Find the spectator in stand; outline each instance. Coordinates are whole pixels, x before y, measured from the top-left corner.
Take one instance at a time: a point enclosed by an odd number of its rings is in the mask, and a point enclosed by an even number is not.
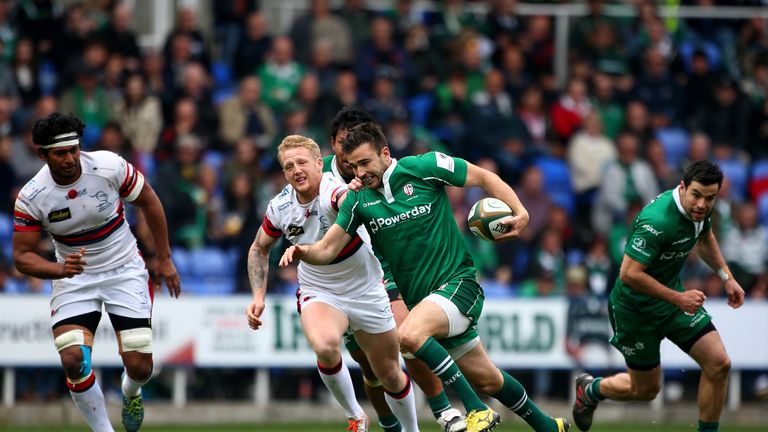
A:
[[[115,118],[120,124],[126,136],[131,142],[135,150],[143,154],[149,155],[154,152],[162,126],[162,113],[160,101],[156,96],[147,93],[143,76],[139,74],[132,74],[125,82],[124,99],[115,106]]]
[[[525,126],[529,140],[529,144],[532,146],[531,153],[538,154],[547,153],[547,134],[551,131],[550,122],[545,109],[542,91],[538,86],[532,85],[524,90],[521,96],[517,114]]]
[[[673,189],[677,185],[679,178],[678,173],[674,166],[668,162],[666,152],[663,146],[659,140],[655,139],[650,141],[646,149],[645,156],[659,184],[661,190]]]
[[[198,27],[197,18],[195,10],[190,7],[181,7],[176,16],[176,25],[167,36],[163,48],[163,52],[166,58],[170,58],[170,54],[172,42],[176,35],[182,34],[187,36],[191,58],[193,61],[201,63],[206,69],[210,69],[211,65],[211,58],[203,32]]]
[[[375,14],[370,10],[366,8],[364,0],[344,0],[342,7],[336,13],[346,22],[352,36],[353,46],[357,47],[361,46],[363,42],[369,38],[370,34],[370,23]]]
[[[271,144],[277,132],[277,125],[274,119],[274,115],[270,108],[261,101],[261,84],[258,78],[254,76],[250,76],[241,80],[238,93],[224,102],[219,107],[219,138],[227,151],[231,150],[241,137],[248,136],[260,147],[264,148]]]
[[[329,107],[330,112],[336,113],[345,106],[358,106],[360,102],[356,75],[350,70],[340,70],[336,77],[333,90],[330,94],[323,95]]]
[[[142,74],[145,78],[146,82],[146,90],[148,94],[158,97],[163,103],[165,99],[170,98],[173,90],[172,81],[166,81],[165,66],[165,62],[163,56],[159,53],[153,50],[148,50],[145,54],[142,60]]]
[[[395,80],[404,84],[410,77],[410,60],[406,52],[394,38],[392,21],[380,15],[371,21],[371,38],[361,45],[357,52],[355,70],[361,89],[365,92],[371,92],[376,72],[381,66],[388,66],[392,68]]]
[[[569,57],[574,58],[580,57],[585,58],[589,58],[589,53],[593,51],[593,38],[599,27],[606,27],[615,32],[616,28],[616,24],[613,18],[604,14],[604,0],[590,0],[587,2],[588,10],[587,15],[575,19],[569,39],[571,43]]]
[[[397,71],[388,66],[384,65],[378,67],[373,84],[371,96],[363,104],[363,108],[380,124],[386,124],[393,118],[406,115],[407,109],[403,101],[398,97],[396,87]]]
[[[650,166],[640,155],[638,138],[628,133],[621,133],[617,139],[618,159],[606,167],[603,172],[595,205],[592,211],[592,227],[601,234],[607,234],[614,223],[623,220],[628,211],[631,202],[647,203],[654,199],[659,193],[658,183]]]
[[[312,44],[307,41],[323,40],[330,42],[332,49],[333,63],[340,65],[347,65],[351,63],[353,54],[355,49],[349,27],[345,21],[331,12],[328,0],[311,0],[308,12],[299,16],[294,20],[290,32],[290,37],[295,48],[295,59],[305,66],[310,61]]]
[[[691,59],[691,68],[690,73],[686,74],[684,92],[685,96],[682,114],[683,119],[687,121],[692,120],[692,116],[697,113],[700,107],[709,106],[714,103],[714,94],[713,90],[716,88],[718,80],[716,73],[712,70],[707,53],[702,49],[698,49],[693,52]]]
[[[260,12],[253,12],[247,16],[244,26],[244,30],[237,43],[237,48],[234,54],[234,72],[235,78],[240,79],[248,75],[255,73],[264,62],[272,46],[272,36],[268,34],[266,19]]]
[[[691,163],[697,161],[710,159],[712,155],[712,147],[710,137],[705,133],[700,131],[696,131],[691,134],[689,142],[688,155],[679,164],[677,168],[678,174],[684,172],[685,167]]]
[[[531,88],[532,79],[531,75],[527,69],[526,59],[522,50],[519,46],[513,44],[506,47],[503,52],[501,57],[501,61],[499,66],[505,80],[505,89],[515,101],[520,101],[522,93]]]
[[[308,115],[308,124],[311,129],[316,130],[325,130],[333,118],[332,111],[327,110],[332,103],[325,95],[321,94],[320,84],[316,75],[309,73],[302,78],[298,88],[295,100],[302,104],[307,109]]]
[[[559,138],[565,141],[569,140],[572,136],[580,127],[583,119],[593,108],[588,98],[586,83],[582,80],[576,79],[570,79],[566,87],[566,91],[552,106],[550,112],[553,130]]]
[[[553,59],[555,50],[552,30],[551,17],[542,15],[537,15],[529,18],[527,22],[525,31],[520,40],[520,45],[524,52],[528,71],[534,76],[551,71],[554,64]]]
[[[288,102],[294,98],[300,82],[305,73],[304,67],[293,59],[293,44],[289,38],[282,36],[274,39],[268,59],[259,69],[257,74],[262,84],[262,100],[278,115],[282,114]]]
[[[723,254],[736,280],[748,291],[768,275],[768,231],[765,226],[760,225],[757,215],[757,211],[754,204],[750,202],[744,202],[736,207],[735,214],[735,225],[727,232],[723,242]]]
[[[208,130],[198,119],[198,115],[196,105],[193,100],[186,98],[182,98],[177,101],[175,105],[175,111],[173,123],[169,125],[161,132],[158,144],[155,153],[155,157],[158,163],[163,162],[172,158],[176,144],[179,137],[187,135],[194,135],[198,140],[198,144],[205,146],[200,140],[204,137],[208,137],[212,131]]]
[[[332,93],[339,70],[337,66],[333,64],[332,50],[332,46],[330,42],[325,40],[314,40],[310,62],[307,66],[307,73],[315,75],[318,79],[321,93],[325,95]]]
[[[12,204],[16,197],[18,190],[19,180],[15,172],[11,159],[13,144],[12,146],[13,139],[8,135],[0,136],[0,215],[7,217],[11,213],[13,208]]]
[[[34,104],[41,96],[41,91],[39,83],[39,69],[38,60],[35,56],[33,41],[29,38],[21,37],[16,42],[14,49],[14,55],[10,65],[14,83],[19,95],[22,114],[21,116],[15,115],[18,124],[24,124]]]
[[[428,33],[428,29],[425,25],[417,24],[408,29],[405,39],[404,47],[408,55],[411,60],[412,70],[409,81],[405,87],[406,95],[415,96],[422,94],[431,94],[434,90],[439,82],[442,75],[445,63],[439,56],[438,52],[432,44]]]
[[[617,156],[616,147],[611,139],[604,134],[602,119],[595,110],[584,116],[582,129],[573,136],[568,145],[567,156],[568,164],[571,170],[571,179],[576,196],[577,210],[576,221],[583,223],[589,220],[589,211],[592,207],[597,190],[600,185],[607,167],[615,161]]]
[[[638,78],[634,91],[634,97],[645,104],[652,116],[662,115],[672,121],[678,121],[683,99],[683,91],[670,72],[668,60],[659,50],[647,49],[644,55],[644,67]]]
[[[99,32],[98,37],[106,43],[110,52],[122,54],[126,61],[126,66],[129,71],[135,71],[139,70],[141,54],[137,41],[135,33],[129,28],[132,20],[132,11],[125,3],[116,3],[112,10],[109,23],[103,30]]]
[[[627,103],[625,107],[625,119],[622,131],[628,133],[635,135],[639,141],[640,148],[643,149],[647,148],[648,144],[651,140],[656,139],[655,131],[651,123],[647,107],[642,101],[634,100]]]
[[[532,244],[533,240],[538,237],[542,230],[547,227],[547,220],[546,215],[550,214],[554,206],[553,202],[544,189],[542,173],[540,169],[533,164],[523,171],[520,183],[515,190],[521,202],[525,203],[526,208],[531,216],[528,226],[521,236],[522,240],[528,244]]]
[[[593,105],[593,109],[599,113],[603,121],[604,134],[613,141],[616,137],[624,124],[624,116],[623,107],[616,95],[615,82],[616,79],[611,75],[602,71],[596,71],[592,78],[593,96],[591,100]]]
[[[185,98],[193,101],[196,106],[199,120],[201,127],[210,132],[216,131],[218,127],[218,115],[216,111],[216,107],[213,103],[210,78],[207,72],[200,63],[193,62],[185,66],[181,86],[175,93],[174,100]],[[217,143],[215,136],[205,136],[208,140],[206,147],[214,147]]]
[[[693,127],[705,131],[715,143],[730,143],[738,151],[746,150],[751,114],[750,102],[740,93],[737,82],[727,75],[721,75],[714,90],[714,99],[712,104],[698,106],[694,116]]]
[[[506,46],[509,42],[518,38],[525,28],[525,23],[523,18],[517,14],[517,0],[492,0],[491,9],[486,16],[484,34],[488,36],[499,47]]]
[[[34,119],[29,119],[23,128],[20,135],[14,137],[11,145],[13,157],[9,160],[14,169],[15,174],[20,184],[24,184],[28,181],[42,168],[45,163],[37,156],[37,149],[32,139],[32,134],[34,123]]]
[[[86,126],[80,142],[85,150],[94,148],[101,132],[101,129],[112,116],[113,107],[107,98],[105,90],[99,81],[99,70],[87,65],[82,65],[77,74],[77,84],[63,93],[59,102],[61,112],[71,113],[80,118]]]

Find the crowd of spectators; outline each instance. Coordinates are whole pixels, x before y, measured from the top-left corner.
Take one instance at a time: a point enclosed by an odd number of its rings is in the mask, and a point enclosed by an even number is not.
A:
[[[176,261],[188,294],[249,292],[244,260],[267,203],[286,183],[275,159],[276,144],[289,133],[310,136],[329,152],[329,124],[336,112],[349,104],[366,109],[383,127],[395,158],[438,149],[496,171],[516,189],[532,218],[521,240],[497,245],[466,234],[488,296],[561,296],[573,291],[605,296],[614,280],[628,228],[636,212],[658,193],[679,183],[682,168],[692,160],[711,159],[721,166],[727,175],[713,219],[725,257],[751,299],[768,296],[768,30],[763,19],[662,18],[651,0],[627,0],[637,13],[631,18],[608,17],[602,0],[588,0],[588,15],[571,18],[566,81],[561,83],[554,71],[555,49],[553,16],[519,16],[515,0],[434,2],[434,8],[422,9],[409,0],[395,0],[391,9],[371,10],[363,0],[310,0],[286,32],[271,31],[268,18],[255,1],[214,1],[211,32],[201,29],[195,9],[177,10],[175,25],[160,47],[141,47],[132,26],[132,12],[126,4],[111,1],[58,3],[44,0],[0,0],[0,279],[0,291],[11,293],[48,292],[49,284],[21,276],[10,263],[11,212],[17,190],[43,166],[30,137],[34,121],[54,111],[73,112],[86,123],[82,150],[106,149],[123,155],[150,178],[166,209]],[[684,271],[685,286],[705,290],[709,298],[723,295],[720,282],[695,258]],[[452,189],[450,195],[460,228],[481,191]],[[291,292],[296,284],[295,270],[274,272],[270,292]],[[141,241],[141,214],[129,217]],[[707,5],[720,2],[696,0],[681,3]],[[41,253],[51,255],[50,242]]]

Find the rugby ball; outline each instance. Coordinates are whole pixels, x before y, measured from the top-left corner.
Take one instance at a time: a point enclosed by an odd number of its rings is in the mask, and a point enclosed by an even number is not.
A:
[[[483,198],[473,205],[469,212],[467,220],[468,226],[472,234],[485,240],[494,241],[499,236],[509,231],[509,227],[499,223],[499,220],[509,216],[514,216],[514,213],[507,204],[500,200],[495,198]]]

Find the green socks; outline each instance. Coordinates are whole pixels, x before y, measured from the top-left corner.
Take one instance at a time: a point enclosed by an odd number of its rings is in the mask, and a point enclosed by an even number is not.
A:
[[[441,380],[445,386],[449,386],[454,389],[461,400],[467,412],[474,410],[482,411],[488,408],[477,395],[460,370],[448,353],[434,338],[430,337],[414,355],[426,363],[430,368]]]
[[[523,386],[514,378],[504,371],[500,371],[504,378],[504,383],[499,392],[491,396],[499,401],[519,416],[533,428],[536,432],[546,432],[557,431],[557,426],[553,418],[546,415],[529,399]]]
[[[379,416],[379,424],[384,432],[401,432],[402,428],[397,418],[393,414],[388,416]]]
[[[719,422],[706,422],[699,420],[698,423],[698,432],[718,432],[719,424]]]
[[[452,407],[444,390],[441,393],[434,397],[427,399],[431,410],[435,419],[439,419],[441,413]]]
[[[600,392],[600,383],[604,378],[597,378],[586,387],[586,394],[589,399],[594,402],[598,402],[603,400],[606,398]]]

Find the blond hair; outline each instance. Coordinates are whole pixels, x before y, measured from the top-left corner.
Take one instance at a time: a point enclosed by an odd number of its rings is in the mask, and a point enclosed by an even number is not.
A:
[[[289,135],[284,138],[278,147],[277,151],[278,153],[278,159],[282,166],[282,155],[287,151],[292,149],[301,148],[307,149],[312,157],[317,159],[321,159],[321,152],[317,143],[313,140],[311,138],[300,135]]]

